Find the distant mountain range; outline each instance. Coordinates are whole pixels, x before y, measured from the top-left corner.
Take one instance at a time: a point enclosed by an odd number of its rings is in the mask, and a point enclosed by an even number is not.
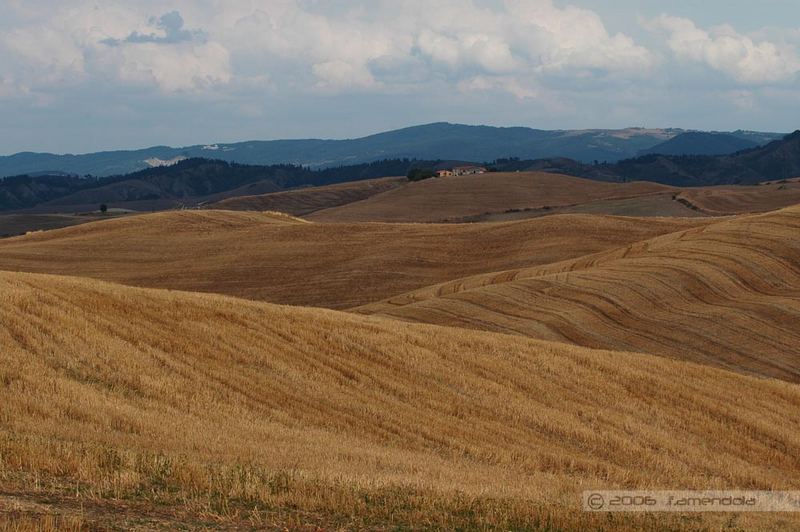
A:
[[[321,168],[349,165],[394,158],[402,159],[491,161],[500,158],[534,159],[564,157],[587,163],[596,161],[613,162],[633,157],[685,134],[683,129],[566,130],[550,131],[519,127],[472,126],[446,123],[435,123],[386,132],[361,138],[345,140],[280,140],[201,145],[176,148],[161,146],[129,151],[110,151],[76,155],[62,155],[26,152],[0,157],[0,176],[67,173],[100,177],[125,174],[153,167],[170,165],[188,158],[206,158],[251,165],[293,164]],[[716,133],[695,141],[679,142],[677,148],[666,145],[667,153],[674,154],[676,149],[686,149],[682,153],[719,153],[721,143]],[[776,133],[737,131],[724,136],[735,138],[751,146],[763,144],[783,136]],[[736,144],[728,153],[741,149],[742,144]],[[703,147],[706,143],[714,145],[710,150]]]
[[[34,209],[41,212],[92,210],[102,203],[139,210],[155,210],[222,200],[228,197],[263,194],[303,186],[315,186],[387,176],[405,175],[412,168],[446,169],[470,161],[391,159],[347,166],[313,169],[296,165],[245,165],[218,160],[193,158],[124,175],[98,178],[60,174],[46,175],[19,175],[0,179],[0,210]],[[690,186],[732,184],[756,184],[763,181],[800,177],[800,131],[765,145],[724,155],[674,155],[652,154],[610,163],[585,163],[567,158],[556,158],[529,160],[506,158],[482,163],[494,171],[539,170],[605,181],[653,181],[676,186]]]

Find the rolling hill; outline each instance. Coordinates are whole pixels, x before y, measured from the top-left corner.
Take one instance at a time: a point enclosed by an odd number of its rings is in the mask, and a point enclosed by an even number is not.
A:
[[[252,166],[207,159],[186,159],[167,167],[158,167],[123,175],[102,178],[62,175],[16,176],[0,179],[0,210],[23,210],[47,213],[94,209],[102,202],[116,208],[161,210],[183,206],[191,206],[235,196],[255,195],[292,188],[325,185],[383,177],[389,175],[405,175],[410,168],[416,165],[428,165],[436,162],[394,159],[314,171],[304,167],[289,165]]]
[[[319,210],[336,207],[363,200],[375,195],[400,187],[408,183],[406,177],[389,177],[357,181],[317,187],[310,187],[273,193],[254,195],[236,196],[208,205],[209,208],[224,210],[264,211],[276,211],[288,213],[297,216],[303,216]]]
[[[794,205],[800,203],[800,179],[792,179],[761,183],[757,186],[740,186],[688,187],[681,190],[676,199],[680,201],[684,201],[693,208],[707,215],[727,215],[765,212]]]
[[[655,154],[621,161],[611,165],[601,165],[596,172],[593,168],[589,173],[610,174],[628,180],[644,179],[677,186],[688,186],[734,184],[756,184],[763,181],[789,179],[800,177],[800,130],[781,139],[773,141],[766,145],[728,155],[711,156],[707,155],[681,156]]]
[[[289,200],[292,196],[264,195],[258,204],[251,199],[246,203],[233,199],[217,206],[236,209],[263,206],[270,209],[289,212],[320,222],[453,222],[498,221],[530,218],[559,213],[583,213],[634,216],[716,216],[773,210],[800,203],[800,183],[796,180],[764,184],[759,186],[673,187],[647,182],[609,183],[543,172],[501,172],[471,176],[445,177],[404,184],[382,192],[373,187],[364,193],[367,197],[361,199],[353,195],[345,199],[336,189],[317,188],[303,191],[304,196],[320,193],[327,202],[318,201],[313,212],[300,210]]]
[[[765,214],[741,216],[643,241],[614,250],[536,268],[508,270],[447,282],[358,309],[363,312],[415,321],[511,333],[589,347],[644,352],[705,363],[739,371],[800,382],[800,294],[800,205]]]
[[[0,214],[0,236],[10,236],[47,228],[77,224],[97,219],[96,212],[101,203],[128,211],[169,210],[181,205],[201,205],[204,209],[278,211],[328,222],[346,221],[459,222],[512,221],[557,214],[602,214],[643,217],[659,216],[682,217],[715,216],[770,211],[800,202],[800,180],[781,180],[756,186],[672,187],[643,183],[607,183],[535,172],[493,173],[476,176],[412,183],[403,178],[361,179],[365,175],[393,166],[391,160],[377,165],[368,165],[311,173],[311,180],[322,181],[350,176],[360,180],[331,185],[305,186],[263,194],[267,190],[274,190],[280,181],[258,177],[238,187],[206,196],[183,196],[173,191],[201,190],[203,178],[192,184],[194,169],[174,167],[144,179],[123,179],[107,187],[89,188],[13,214]],[[140,199],[136,201],[102,201],[136,197],[149,190],[155,198],[162,198],[162,189],[166,191],[162,199]],[[188,161],[181,164],[192,165],[198,161]],[[219,172],[228,167],[224,162]]]
[[[674,155],[725,155],[748,149],[756,148],[759,144],[749,139],[740,137],[732,134],[711,132],[684,132],[661,143],[642,151],[641,155],[653,154]]]
[[[766,513],[735,516],[666,514],[657,521],[642,513],[615,516],[579,512],[581,491],[598,488],[700,488],[799,489],[800,460],[800,387],[786,382],[748,377],[717,369],[640,354],[588,350],[512,336],[411,324],[322,310],[282,307],[216,296],[124,287],[92,280],[0,272],[0,487],[0,514],[54,528],[184,528],[383,528],[586,530],[654,530],[790,529],[798,526],[797,514]]]
[[[372,302],[446,280],[491,271],[544,264],[592,253],[706,223],[702,220],[672,219],[636,219],[581,215],[548,217],[529,221],[495,224],[319,224],[267,213],[202,210],[186,210],[125,217],[0,241],[0,269],[85,276],[146,287],[212,292],[288,304],[347,308]]]
[[[386,222],[433,222],[460,221],[465,218],[517,209],[550,207],[571,205],[599,199],[617,199],[671,191],[668,187],[653,183],[637,183],[625,184],[600,182],[541,172],[509,173],[492,173],[469,176],[455,176],[430,179],[409,184],[368,198],[364,200],[315,212],[307,217],[311,220],[329,222],[381,221]]]

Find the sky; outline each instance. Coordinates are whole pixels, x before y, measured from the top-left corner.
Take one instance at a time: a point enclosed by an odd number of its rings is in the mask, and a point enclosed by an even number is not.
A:
[[[800,1],[674,0],[362,0],[107,0],[0,0],[0,154],[30,151],[73,153],[163,145],[173,146],[277,138],[350,138],[406,126],[441,121],[550,129],[665,127],[711,130],[744,129],[787,132],[800,128]]]

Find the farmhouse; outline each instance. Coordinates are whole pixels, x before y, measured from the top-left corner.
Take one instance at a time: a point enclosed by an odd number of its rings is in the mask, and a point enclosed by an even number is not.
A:
[[[486,172],[486,168],[477,166],[459,166],[452,169],[452,175],[458,176],[467,175],[471,175],[482,174]]]
[[[486,168],[477,166],[459,166],[451,169],[438,170],[436,173],[438,177],[472,175],[485,173],[487,171]]]

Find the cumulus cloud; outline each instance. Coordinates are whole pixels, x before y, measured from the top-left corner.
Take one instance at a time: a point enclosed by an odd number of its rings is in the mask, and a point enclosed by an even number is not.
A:
[[[651,51],[637,44],[628,36],[620,33],[612,35],[608,33],[599,15],[592,11],[571,6],[561,9],[546,1],[509,0],[507,4],[509,19],[513,21],[507,31],[511,32],[515,43],[528,59],[543,70],[596,69],[622,73],[637,72],[651,68],[654,64],[654,58]]]
[[[272,86],[289,90],[364,91],[428,90],[431,83],[448,84],[457,89],[503,91],[525,98],[534,98],[542,78],[550,75],[586,77],[634,75],[653,66],[653,54],[624,34],[609,34],[597,13],[573,7],[559,8],[550,0],[511,0],[489,7],[466,0],[441,0],[437,2],[380,0],[366,4],[355,2],[330,6],[323,3],[288,0],[253,2],[249,0],[213,0],[206,4],[177,0],[174,11],[157,13],[158,3],[148,0],[135,3],[110,0],[101,7],[87,0],[71,0],[52,10],[26,10],[27,23],[7,34],[4,47],[26,68],[31,86],[51,86],[57,83],[108,80],[124,84],[155,87],[164,92],[203,91],[220,85],[251,86],[253,80],[268,77]]]
[[[113,50],[97,50],[98,62],[110,67],[121,82],[156,86],[165,92],[196,91],[231,82],[230,53],[221,43],[208,41],[204,30],[185,30],[183,16],[176,10],[158,17],[150,17],[148,24],[154,27],[156,31],[145,32],[136,30],[123,39],[109,38],[99,41]]]
[[[718,26],[707,30],[697,27],[693,21],[684,18],[662,15],[651,23],[652,27],[666,32],[669,49],[679,58],[704,64],[729,76],[739,82],[747,84],[763,84],[793,80],[800,71],[800,59],[793,47],[764,40],[755,40],[749,36],[739,33],[729,25]]]
[[[157,86],[162,90],[170,93],[175,92],[201,90],[220,84],[228,83],[231,79],[229,52],[222,46],[213,42],[197,45],[160,47],[157,43],[148,42],[132,46],[124,47],[119,53],[120,59],[116,62],[116,75],[120,81],[136,84]]]
[[[552,106],[559,94],[568,94],[563,102],[607,90],[622,95],[634,85],[645,94],[669,77],[676,63],[662,61],[668,55],[726,74],[736,85],[779,84],[795,80],[800,67],[797,51],[800,44],[800,31],[786,30],[779,39],[773,31],[745,35],[726,25],[705,30],[690,20],[663,15],[649,24],[665,38],[649,41],[649,48],[629,35],[610,31],[598,12],[548,0],[346,0],[331,2],[300,0],[173,0],[166,9],[158,0],[118,0],[43,0],[35,2],[6,2],[0,10],[0,95],[45,95],[57,99],[60,91],[88,88],[112,93],[116,88],[143,92],[155,99],[172,94],[223,100],[242,109],[263,107],[266,94],[294,98],[308,93],[330,95],[354,93],[376,95],[501,93],[532,105]],[[729,99],[742,108],[758,98],[733,91]]]
[[[9,57],[17,59],[16,74],[33,78],[39,82],[51,84],[67,82],[83,74],[85,65],[83,51],[78,43],[60,27],[42,27],[32,31],[18,29],[5,33],[0,37],[0,41]]]
[[[402,3],[385,1],[371,2],[369,8],[323,10],[315,3],[279,0],[253,9],[251,3],[234,1],[236,16],[228,16],[225,42],[235,56],[249,56],[270,70],[271,77],[294,87],[323,87],[336,90],[396,90],[399,86],[413,84],[425,91],[433,81],[459,86],[485,87],[489,90],[507,90],[515,94],[535,95],[536,76],[557,73],[568,77],[573,72],[578,76],[635,75],[654,66],[653,54],[626,35],[609,33],[596,13],[571,7],[558,9],[550,0],[510,0],[492,8],[462,0],[444,0],[434,3],[411,0]]]
[[[205,33],[199,30],[190,30],[184,29],[184,20],[178,11],[173,11],[163,15],[157,19],[152,17],[149,22],[159,30],[161,34],[153,32],[146,34],[134,31],[122,41],[118,39],[110,38],[101,41],[106,45],[117,46],[123,43],[151,43],[172,44],[205,39]]]
[[[6,33],[0,39],[0,53],[5,53],[9,68],[32,89],[52,93],[61,87],[100,82],[127,85],[153,87],[163,92],[202,91],[216,85],[228,83],[231,79],[230,57],[226,46],[207,39],[204,31],[185,29],[183,18],[177,10],[156,17],[123,3],[99,8],[91,3],[73,2],[48,12],[42,11],[31,13],[29,23]]]

